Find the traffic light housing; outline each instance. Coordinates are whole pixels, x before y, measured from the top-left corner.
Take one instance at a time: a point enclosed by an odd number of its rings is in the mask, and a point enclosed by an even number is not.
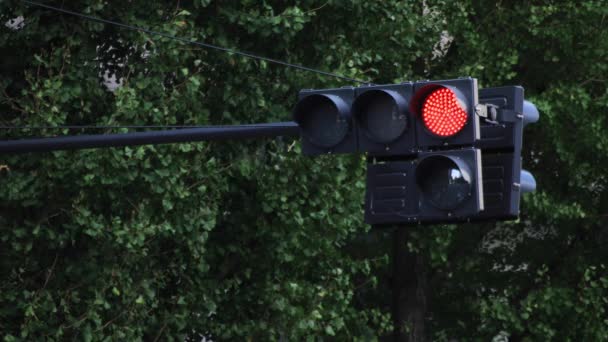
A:
[[[294,112],[294,119],[301,126],[303,153],[310,155],[329,153],[368,153],[367,186],[365,200],[365,221],[370,224],[380,224],[454,222],[491,219],[513,219],[519,216],[520,193],[535,190],[535,180],[529,172],[521,169],[521,157],[523,126],[538,119],[538,112],[534,105],[524,100],[522,87],[503,87],[478,90],[477,80],[469,77],[450,80],[409,82],[389,85],[365,85],[360,87],[301,91]]]
[[[365,222],[371,224],[442,222],[462,221],[484,209],[483,204],[481,172],[481,157],[479,149],[466,148],[455,150],[447,150],[435,152],[422,152],[413,158],[398,161],[377,159],[367,164],[367,183],[365,203]]]
[[[381,224],[427,222],[447,222],[465,220],[481,212],[484,208],[481,151],[473,145],[479,138],[478,96],[477,81],[471,77],[461,79],[437,81],[420,81],[412,84],[407,117],[411,120],[413,145],[409,148],[401,147],[406,151],[413,151],[413,153],[375,153],[368,151],[371,161],[368,165],[367,186],[365,204],[366,222],[372,224]],[[386,126],[385,131],[390,131],[390,127]]]
[[[538,121],[539,113],[535,106],[524,99],[524,89],[519,86],[502,87],[481,89],[479,94],[481,102],[490,106],[494,116],[482,121],[481,129],[481,137],[476,146],[482,150],[482,162],[483,166],[485,210],[471,219],[515,219],[519,216],[521,194],[534,191],[536,187],[536,182],[532,174],[522,168],[523,129],[528,124]]]

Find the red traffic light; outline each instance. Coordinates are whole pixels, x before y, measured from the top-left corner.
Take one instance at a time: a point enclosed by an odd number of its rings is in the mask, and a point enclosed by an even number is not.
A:
[[[422,105],[421,112],[422,119],[425,126],[430,132],[438,136],[445,137],[449,137],[454,135],[461,131],[466,124],[468,119],[467,108],[463,101],[461,101],[455,91],[446,87],[438,87],[431,91],[425,99]]]

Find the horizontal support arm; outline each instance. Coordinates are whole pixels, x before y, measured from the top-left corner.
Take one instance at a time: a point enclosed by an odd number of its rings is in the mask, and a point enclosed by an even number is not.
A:
[[[237,140],[267,138],[279,136],[286,136],[299,137],[301,128],[294,122],[271,123],[227,126],[215,126],[155,131],[110,134],[88,135],[65,136],[46,138],[37,138],[0,141],[0,153],[15,153],[46,152],[58,150],[65,150],[97,148],[141,145],[192,142],[201,141]]]

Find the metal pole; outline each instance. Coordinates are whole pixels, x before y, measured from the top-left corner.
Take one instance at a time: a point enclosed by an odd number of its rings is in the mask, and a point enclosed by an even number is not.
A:
[[[407,243],[410,238],[412,226],[403,225],[397,227],[393,233],[392,266],[393,270],[392,285],[392,304],[393,338],[394,342],[423,342],[427,341],[425,322],[427,310],[427,285],[425,260],[421,255],[407,250]]]
[[[45,152],[57,150],[66,150],[111,147],[188,142],[204,141],[235,140],[264,138],[280,136],[290,136],[295,137],[300,135],[300,127],[294,122],[279,122],[259,124],[194,128],[112,134],[66,136],[47,138],[40,138],[0,141],[0,153],[16,153]]]

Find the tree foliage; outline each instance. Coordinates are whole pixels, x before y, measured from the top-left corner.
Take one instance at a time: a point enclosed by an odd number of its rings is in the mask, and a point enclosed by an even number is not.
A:
[[[372,232],[362,221],[365,161],[361,156],[302,157],[299,143],[289,138],[250,142],[196,143],[0,156],[0,335],[5,340],[180,340],[210,337],[214,340],[351,339],[369,340],[387,334],[389,318],[388,232]],[[605,23],[608,9],[601,0],[574,3],[479,1],[248,1],[109,2],[81,0],[63,4],[72,10],[193,39],[381,83],[466,76],[478,77],[482,87],[521,84],[541,111],[541,121],[526,130],[524,164],[537,178],[539,191],[525,197],[519,222],[417,228],[405,247],[424,256],[430,268],[430,338],[489,340],[503,333],[517,340],[601,340],[608,339],[606,250],[602,246],[606,239],[608,146],[606,112],[608,105],[608,34]],[[341,81],[57,13],[15,1],[0,3],[0,123],[13,126],[228,124],[288,120],[298,89],[343,86]],[[80,134],[79,129],[2,130],[2,139],[37,135]],[[103,83],[110,76],[120,85],[112,91]]]

